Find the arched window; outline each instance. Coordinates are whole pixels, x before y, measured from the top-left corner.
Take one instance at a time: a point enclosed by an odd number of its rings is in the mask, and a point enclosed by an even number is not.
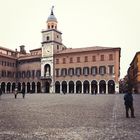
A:
[[[72,76],[74,75],[74,68],[69,68],[68,73],[71,77]]]
[[[67,74],[67,70],[68,69],[64,68],[62,69],[61,70],[61,76],[66,76]]]
[[[87,76],[89,73],[89,68],[88,67],[84,67],[83,70],[83,75]]]
[[[91,67],[91,73],[92,75],[96,75],[97,73],[97,68],[98,67],[95,66]]]
[[[106,67],[104,66],[100,66],[99,69],[99,74],[103,75],[106,74]]]
[[[46,39],[48,42],[50,40],[49,36],[47,36]]]
[[[77,76],[80,76],[81,74],[81,68],[79,66],[77,69],[76,67],[76,72],[75,72]]]

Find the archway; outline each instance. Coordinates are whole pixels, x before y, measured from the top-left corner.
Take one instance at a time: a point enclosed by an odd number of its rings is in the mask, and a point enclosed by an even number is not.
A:
[[[91,83],[91,93],[93,94],[97,94],[98,92],[98,88],[97,81],[93,80]]]
[[[22,83],[18,82],[18,91],[21,91],[21,84]]]
[[[37,93],[40,93],[41,91],[41,83],[39,82],[37,82]]]
[[[81,81],[77,81],[76,84],[76,93],[81,93],[82,91],[82,85]]]
[[[14,92],[16,85],[14,82],[12,85],[12,92]]]
[[[89,93],[89,82],[87,80],[83,82],[83,89],[84,93]]]
[[[106,92],[106,82],[103,80],[102,79],[99,83],[99,93],[101,94],[105,94]]]
[[[11,83],[9,81],[7,84],[7,93],[10,93],[11,85]]]
[[[32,82],[32,89],[31,93],[35,93],[35,82]]]
[[[56,81],[55,86],[55,93],[60,93],[60,82],[58,81]]]
[[[63,93],[67,93],[67,85],[66,81],[63,81],[62,84],[62,91]]]
[[[5,82],[2,82],[1,85],[2,92],[5,93]]]
[[[115,93],[115,84],[113,80],[109,80],[108,83],[108,93],[111,94]]]
[[[45,83],[45,93],[50,93],[50,84],[47,80]]]
[[[74,83],[75,82],[71,81],[69,83],[69,93],[74,93]]]
[[[24,88],[26,92],[26,90],[25,81],[24,83],[23,81],[22,86],[22,90]]]
[[[27,93],[30,93],[30,83],[28,81],[27,86]]]

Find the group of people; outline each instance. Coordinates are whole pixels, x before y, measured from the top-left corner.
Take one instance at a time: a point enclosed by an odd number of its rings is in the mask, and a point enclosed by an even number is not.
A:
[[[21,92],[22,94],[23,100],[25,97],[25,88],[22,88]],[[15,89],[14,93],[15,97],[16,100],[18,93],[21,93],[17,91],[19,90],[16,88]]]
[[[16,100],[18,93],[22,93],[23,100],[25,97],[25,88],[22,88],[21,92],[19,92],[17,88],[15,88],[14,92],[14,96]],[[0,89],[0,100],[2,95],[3,92],[1,88]]]
[[[134,111],[133,102],[133,98],[131,90],[129,89],[125,95],[124,96],[124,102],[126,113],[126,118],[130,118],[129,111],[130,109],[131,113],[131,118],[135,118]],[[17,88],[16,87],[14,93],[15,99],[16,99],[19,92]],[[25,97],[25,88],[22,88],[21,92],[22,94],[23,100]],[[2,91],[1,87],[0,90],[0,98],[1,100]],[[64,94],[66,93],[64,92],[63,92]]]

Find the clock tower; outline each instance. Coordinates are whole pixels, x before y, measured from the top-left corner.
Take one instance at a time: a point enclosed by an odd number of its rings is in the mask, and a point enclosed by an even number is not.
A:
[[[41,66],[41,72],[42,88],[42,92],[49,93],[53,93],[55,91],[54,86],[54,68],[54,54],[59,51],[63,49],[62,40],[61,36],[62,34],[61,32],[57,30],[57,20],[54,14],[53,9],[55,7],[52,7],[51,12],[46,22],[47,26],[45,30],[42,30],[42,49]]]

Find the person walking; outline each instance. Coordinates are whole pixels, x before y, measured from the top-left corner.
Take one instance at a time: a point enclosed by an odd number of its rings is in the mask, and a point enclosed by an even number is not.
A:
[[[131,90],[128,90],[126,94],[124,96],[124,101],[126,113],[126,118],[129,118],[129,109],[131,112],[131,118],[135,118],[134,111],[133,102],[133,98]]]
[[[16,87],[14,91],[15,99],[17,98],[18,90]]]
[[[23,87],[21,93],[22,91],[22,96],[24,100],[25,97],[25,87]]]
[[[1,100],[2,91],[1,87],[0,90],[0,98]]]

